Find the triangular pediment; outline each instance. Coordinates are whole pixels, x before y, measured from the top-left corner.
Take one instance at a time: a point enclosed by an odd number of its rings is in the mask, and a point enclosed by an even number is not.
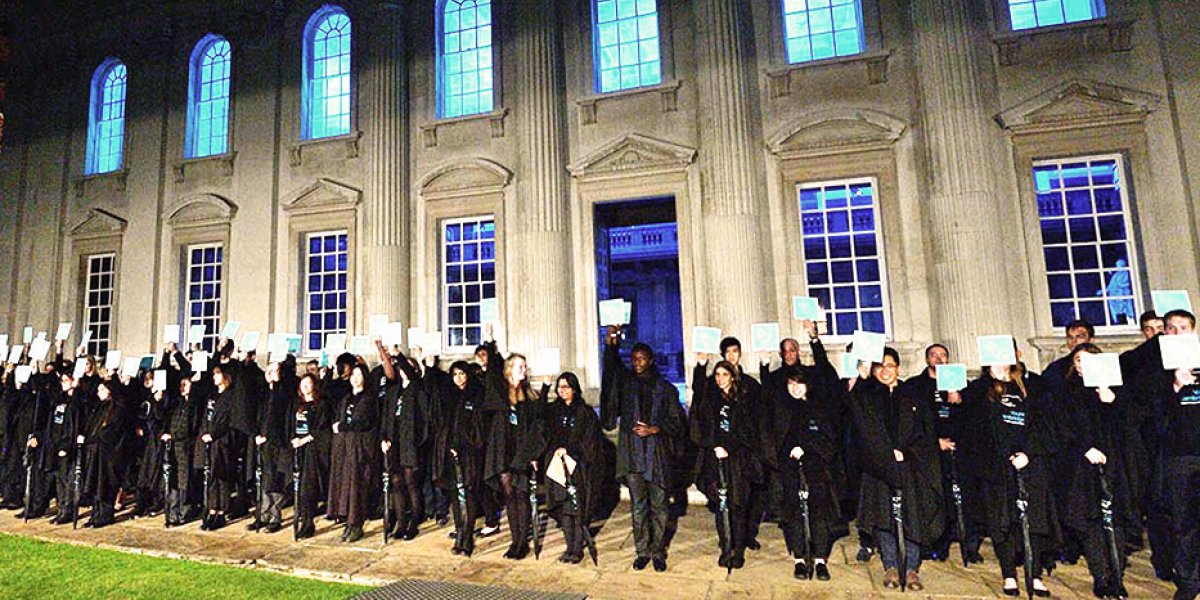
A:
[[[283,210],[290,212],[320,211],[334,209],[355,207],[361,201],[361,191],[357,189],[329,179],[320,178],[312,183],[285,196],[281,200]]]
[[[451,161],[434,168],[420,179],[418,187],[422,196],[427,196],[492,193],[500,191],[509,184],[512,178],[512,172],[498,163],[481,157],[470,157]]]
[[[1157,95],[1088,80],[1071,80],[1019,103],[998,114],[996,120],[1004,128],[1012,130],[1054,128],[1140,121],[1159,104],[1161,98]]]
[[[607,143],[567,167],[576,178],[592,175],[631,172],[683,170],[695,160],[697,151],[693,148],[635,133],[631,133]]]
[[[237,213],[238,207],[226,198],[213,194],[195,194],[183,198],[170,207],[166,213],[168,223],[174,227],[203,225],[214,223],[229,223]]]
[[[128,224],[126,220],[104,210],[93,208],[83,220],[70,229],[69,235],[73,238],[79,239],[119,235],[124,232]]]
[[[843,108],[814,112],[791,122],[776,133],[767,144],[774,154],[828,152],[848,149],[890,145],[900,138],[908,126],[906,122],[883,112],[868,109]]]

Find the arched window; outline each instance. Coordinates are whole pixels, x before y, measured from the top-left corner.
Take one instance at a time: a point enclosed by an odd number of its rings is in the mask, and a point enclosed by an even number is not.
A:
[[[351,100],[351,20],[341,7],[327,5],[316,11],[309,20],[304,33],[303,79],[305,84],[302,96],[302,138],[313,139],[348,134],[350,130]]]
[[[862,53],[864,47],[862,13],[859,0],[825,0],[821,1],[783,0],[784,29],[787,63],[797,63]]]
[[[122,165],[124,137],[124,126],[127,72],[126,67],[122,62],[114,58],[110,58],[100,65],[93,76],[90,96],[88,145],[85,169],[86,174],[96,174],[112,172],[120,169]]]
[[[656,85],[662,82],[659,31],[656,0],[593,0],[593,24],[594,68],[596,87],[600,94],[646,86]]]
[[[229,42],[220,36],[208,35],[199,42],[192,53],[188,113],[188,130],[186,156],[193,158],[224,154],[228,151],[231,50]]]
[[[494,109],[491,0],[441,0],[438,22],[439,73],[439,111],[441,117],[446,118],[489,112]]]

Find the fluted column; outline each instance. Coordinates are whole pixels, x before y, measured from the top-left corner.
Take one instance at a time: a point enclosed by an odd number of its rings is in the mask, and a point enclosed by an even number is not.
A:
[[[704,217],[707,273],[709,295],[707,321],[730,334],[748,337],[751,323],[765,317],[765,281],[760,229],[761,166],[755,144],[753,89],[758,85],[748,77],[747,62],[751,60],[739,38],[739,32],[750,31],[750,23],[743,20],[738,7],[740,0],[697,0],[696,39],[701,125],[702,204]]]
[[[522,161],[514,210],[508,222],[510,233],[508,268],[513,270],[512,286],[507,296],[510,347],[527,353],[546,346],[561,348],[564,364],[570,364],[572,282],[567,222],[564,132],[565,90],[556,0],[522,0],[516,4],[519,23],[516,57],[519,97],[514,104],[519,118],[517,137]]]
[[[407,132],[409,128],[407,107],[404,16],[400,1],[375,2],[370,15],[370,21],[365,23],[367,51],[363,73],[363,116],[366,163],[363,215],[362,268],[361,275],[365,283],[363,308],[367,314],[388,313],[392,319],[408,322],[410,283],[409,279],[408,158]],[[367,315],[359,315],[359,320],[365,323]]]
[[[921,94],[921,124],[925,143],[930,193],[925,205],[928,209],[933,259],[933,282],[936,292],[935,333],[964,359],[977,361],[975,335],[1011,332],[1003,246],[994,159],[998,147],[986,102],[985,82],[991,77],[975,44],[986,36],[972,34],[973,23],[962,0],[915,0],[912,4],[916,38],[918,82]]]

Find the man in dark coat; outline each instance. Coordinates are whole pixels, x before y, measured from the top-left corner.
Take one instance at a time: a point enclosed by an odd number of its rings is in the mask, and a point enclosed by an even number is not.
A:
[[[606,431],[618,428],[617,475],[628,487],[632,501],[632,524],[637,553],[633,566],[636,570],[644,569],[652,560],[656,571],[663,572],[667,569],[665,535],[667,520],[667,494],[673,481],[672,464],[673,446],[687,431],[686,416],[678,400],[678,391],[655,368],[653,351],[644,344],[636,344],[631,355],[632,370],[624,365],[619,353],[620,327],[610,327],[608,331],[601,396],[601,421]]]

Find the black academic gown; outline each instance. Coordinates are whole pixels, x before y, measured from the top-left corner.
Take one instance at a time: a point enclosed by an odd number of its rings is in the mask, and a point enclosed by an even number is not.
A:
[[[325,396],[312,403],[299,402],[289,416],[288,427],[293,439],[302,439],[311,436],[312,440],[304,444],[294,451],[300,467],[300,496],[297,501],[306,517],[311,519],[316,513],[318,504],[326,500],[329,492],[329,474],[332,439],[332,402]]]
[[[1105,476],[1114,495],[1114,511],[1119,529],[1137,522],[1138,506],[1134,485],[1130,478],[1129,457],[1126,445],[1133,424],[1119,394],[1116,401],[1107,404],[1100,401],[1096,389],[1084,387],[1077,376],[1066,380],[1058,405],[1063,411],[1062,418],[1057,419],[1059,447],[1057,455],[1061,465],[1060,473],[1065,481],[1065,492],[1059,499],[1063,522],[1074,530],[1084,532],[1098,528],[1101,515],[1099,469],[1083,457],[1091,447],[1100,450],[1106,457]]]
[[[380,413],[377,392],[370,386],[357,393],[352,391],[338,399],[332,419],[338,429],[333,433],[330,460],[330,472],[327,514],[337,518],[345,518],[350,526],[361,526],[366,520],[372,498],[378,494],[377,466],[379,453],[378,426]]]
[[[581,398],[577,398],[569,405],[561,400],[549,403],[546,410],[546,426],[547,438],[546,451],[540,463],[544,473],[550,466],[554,452],[562,447],[576,464],[571,478],[576,490],[577,507],[572,508],[567,488],[547,478],[547,505],[552,514],[561,513],[578,517],[584,516],[585,523],[591,520],[594,496],[603,488],[604,483],[600,480],[605,470],[601,467],[603,434],[595,410]]]
[[[617,346],[609,345],[605,349],[601,399],[601,422],[605,430],[619,429],[617,434],[616,477],[623,479],[632,474],[640,475],[648,482],[670,491],[690,477],[690,473],[677,473],[675,467],[677,448],[683,447],[688,440],[688,417],[679,401],[678,390],[653,368],[640,377],[624,364]],[[639,421],[661,429],[659,434],[642,438],[633,433],[633,428]],[[650,414],[643,414],[643,398],[649,407]]]

